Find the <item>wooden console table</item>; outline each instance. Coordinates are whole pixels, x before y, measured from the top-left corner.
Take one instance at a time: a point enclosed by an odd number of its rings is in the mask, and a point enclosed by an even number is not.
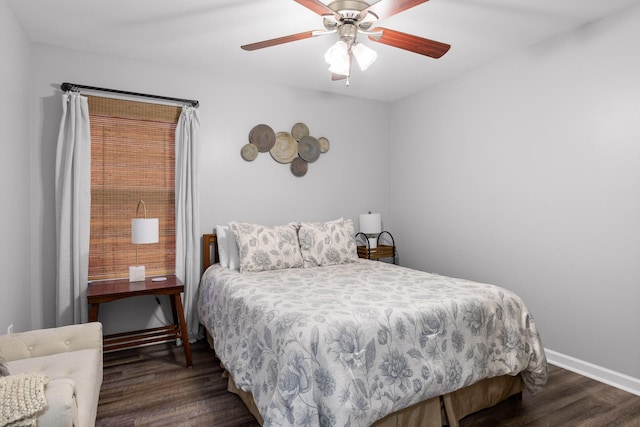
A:
[[[127,298],[146,295],[168,295],[170,299],[174,324],[170,325],[147,329],[108,335],[104,337],[104,351],[116,350],[173,339],[182,339],[187,368],[192,366],[192,359],[186,324],[182,305],[181,294],[184,290],[184,285],[173,275],[168,275],[164,281],[152,281],[151,277],[139,282],[130,282],[126,279],[101,281],[90,283],[87,296],[89,307],[89,321],[98,321],[99,304]]]

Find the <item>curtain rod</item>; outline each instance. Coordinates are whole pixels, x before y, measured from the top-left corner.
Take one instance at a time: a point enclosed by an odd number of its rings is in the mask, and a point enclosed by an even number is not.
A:
[[[66,92],[67,91],[76,91],[79,89],[84,89],[128,95],[150,98],[166,100],[187,103],[196,108],[200,105],[198,100],[193,100],[153,95],[139,93],[126,91],[89,86],[81,85],[73,83],[65,82],[61,84],[61,90]]]

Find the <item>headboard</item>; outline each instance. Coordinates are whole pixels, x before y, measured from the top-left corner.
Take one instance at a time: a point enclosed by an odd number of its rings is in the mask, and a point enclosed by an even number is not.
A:
[[[214,232],[213,234],[203,234],[202,243],[202,254],[203,272],[211,265],[219,262],[219,254],[217,244],[217,236]],[[212,247],[213,249],[213,261],[211,257]]]

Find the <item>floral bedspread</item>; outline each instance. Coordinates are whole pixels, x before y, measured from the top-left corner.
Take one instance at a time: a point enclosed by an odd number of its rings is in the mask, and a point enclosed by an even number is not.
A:
[[[386,415],[426,399],[447,393],[489,377],[521,374],[528,390],[533,393],[542,388],[547,379],[546,357],[533,318],[520,298],[511,291],[496,286],[431,274],[380,262],[361,260],[355,263],[311,268],[297,268],[251,273],[239,273],[216,264],[208,269],[201,282],[198,309],[201,322],[214,337],[216,353],[241,389],[252,393],[266,426],[368,426]]]

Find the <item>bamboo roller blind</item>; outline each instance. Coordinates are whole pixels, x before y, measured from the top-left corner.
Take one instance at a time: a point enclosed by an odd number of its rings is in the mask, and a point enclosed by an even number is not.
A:
[[[148,218],[159,218],[159,243],[138,245],[138,265],[145,265],[147,276],[175,273],[175,128],[182,108],[178,107],[108,98],[88,96],[91,133],[91,213],[89,263],[89,280],[128,277],[128,267],[136,264],[136,245],[131,244],[131,219],[136,217],[136,210],[139,200],[145,201]],[[139,217],[144,217],[144,212],[141,206]]]

